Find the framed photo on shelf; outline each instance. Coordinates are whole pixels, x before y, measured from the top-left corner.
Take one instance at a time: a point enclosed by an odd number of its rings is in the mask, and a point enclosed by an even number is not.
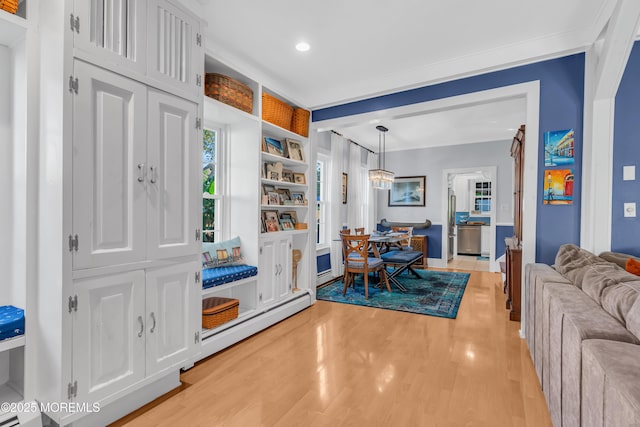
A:
[[[295,173],[288,169],[283,169],[282,172],[281,180],[284,182],[288,182],[293,183],[295,178]]]
[[[293,173],[293,182],[297,184],[306,184],[306,178],[304,173]]]
[[[425,206],[425,198],[426,176],[411,176],[409,177],[396,177],[389,192],[388,206],[392,207],[397,206]]]
[[[294,230],[295,228],[293,223],[291,219],[286,219],[286,218],[280,220],[280,223],[282,230],[286,231],[289,230]]]
[[[268,137],[264,137],[264,141],[266,148],[266,152],[272,154],[284,157],[284,150],[281,141],[274,138]]]
[[[268,204],[271,205],[279,205],[281,204],[280,201],[279,193],[274,191],[275,192],[269,192],[268,195]]]
[[[289,190],[287,189],[282,189],[280,188],[275,191],[278,193],[279,199],[279,204],[284,205],[286,201],[291,201],[291,194]]]
[[[305,204],[305,200],[304,193],[300,192],[291,192],[291,199],[293,200],[295,205],[303,205]]]
[[[291,219],[294,225],[298,223],[297,211],[283,211],[280,215],[280,219]]]
[[[275,192],[275,187],[272,185],[267,184],[263,184],[262,186],[264,195],[268,195],[270,191],[271,192]]]
[[[281,181],[282,179],[283,166],[281,162],[276,162],[274,163],[265,163],[265,178],[270,180],[277,181]]]
[[[266,233],[267,232],[281,231],[280,228],[278,213],[277,211],[263,211],[263,216]]]
[[[289,158],[293,160],[304,161],[304,156],[301,143],[298,141],[292,139],[286,138],[285,143],[286,153]]]
[[[342,175],[342,204],[347,204],[347,198],[348,178],[348,174],[343,172]]]

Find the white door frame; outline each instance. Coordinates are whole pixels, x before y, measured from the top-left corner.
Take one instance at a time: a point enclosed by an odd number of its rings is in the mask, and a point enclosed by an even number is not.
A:
[[[491,272],[496,272],[500,270],[495,261],[496,231],[496,215],[497,175],[497,166],[476,166],[478,167],[467,168],[445,169],[442,176],[442,195],[441,208],[443,221],[442,222],[442,256],[441,260],[443,269],[448,266],[448,223],[448,207],[448,199],[449,177],[452,175],[472,173],[478,171],[482,172],[486,176],[488,176],[491,183],[492,197],[492,208],[489,216],[490,220],[490,253],[489,260]]]

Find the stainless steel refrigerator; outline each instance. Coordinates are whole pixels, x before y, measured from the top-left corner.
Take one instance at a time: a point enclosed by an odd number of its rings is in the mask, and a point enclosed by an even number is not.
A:
[[[453,258],[455,230],[456,210],[456,197],[454,191],[449,187],[448,194],[448,253],[447,258],[449,262]]]

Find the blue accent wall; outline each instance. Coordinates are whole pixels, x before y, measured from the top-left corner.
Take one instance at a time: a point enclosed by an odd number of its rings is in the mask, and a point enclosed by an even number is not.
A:
[[[442,225],[432,224],[430,228],[423,229],[413,228],[413,235],[423,235],[427,236],[427,258],[441,258],[442,250]],[[392,228],[387,227],[377,224],[377,231],[388,231]]]
[[[331,269],[330,253],[329,253],[318,256],[317,257],[317,273],[319,274]]]
[[[636,208],[640,208],[640,146],[638,134],[638,123],[640,119],[640,42],[635,42],[618,90],[615,103],[614,136],[612,191],[612,226],[611,245],[612,251],[628,253],[640,257],[640,218],[624,217],[623,202],[634,202],[638,204]],[[636,165],[636,181],[623,181],[623,169],[624,165]]]
[[[451,81],[330,107],[313,111],[312,118],[313,122],[407,105],[533,81],[540,80],[540,110],[538,150],[538,195],[536,249],[536,261],[551,264],[560,245],[567,243],[580,244],[580,230],[582,139],[584,99],[584,53],[569,56]],[[545,132],[573,128],[575,132],[574,199],[572,205],[543,205],[544,144],[543,140]],[[435,257],[442,251],[439,249],[429,256]],[[529,238],[526,229],[523,238]],[[428,250],[431,251],[431,237]]]
[[[496,225],[496,242],[495,253],[496,259],[506,253],[505,238],[513,236],[513,226],[502,226]]]

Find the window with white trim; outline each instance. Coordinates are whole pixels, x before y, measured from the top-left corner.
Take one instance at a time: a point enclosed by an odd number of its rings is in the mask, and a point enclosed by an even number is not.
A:
[[[203,141],[202,164],[203,170],[202,179],[203,193],[202,197],[203,231],[203,242],[213,242],[222,240],[222,219],[224,200],[224,187],[222,184],[224,170],[223,153],[223,136],[221,128],[208,127],[203,130]]]
[[[328,185],[329,175],[328,170],[329,172],[330,157],[322,153],[318,153],[318,158],[316,166],[316,201],[317,199],[316,208],[317,247],[328,246],[330,243],[328,236],[328,219],[330,210]]]

